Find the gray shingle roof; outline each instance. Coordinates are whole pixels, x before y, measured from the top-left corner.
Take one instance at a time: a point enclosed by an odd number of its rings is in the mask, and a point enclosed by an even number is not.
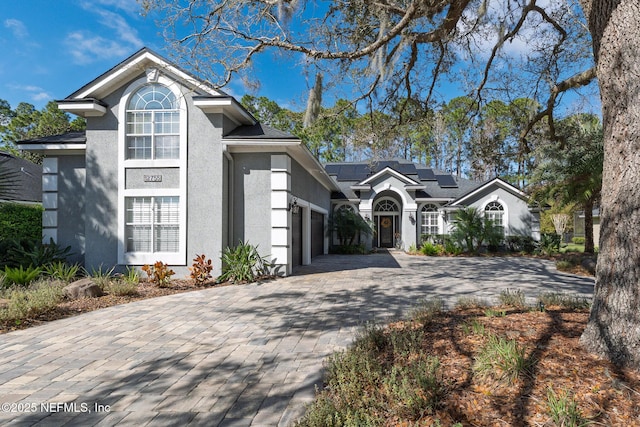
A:
[[[373,162],[350,162],[328,163],[324,166],[327,173],[335,179],[341,189],[340,193],[336,193],[331,197],[340,199],[351,198],[359,198],[355,192],[350,187],[363,181],[384,169],[389,168],[426,187],[425,189],[416,191],[416,198],[443,198],[456,199],[482,185],[483,183],[456,177],[445,172],[430,168],[424,165],[401,159],[390,159]]]
[[[86,144],[86,131],[74,131],[58,135],[49,136],[20,141],[19,145],[40,144]]]
[[[286,132],[272,128],[263,124],[258,123],[254,125],[247,125],[239,126],[223,137],[227,139],[300,139]]]
[[[15,156],[4,151],[0,151],[0,170],[5,171],[9,171],[11,175],[15,180],[9,188],[7,197],[2,198],[5,200],[31,202],[42,202],[42,167],[27,160]]]

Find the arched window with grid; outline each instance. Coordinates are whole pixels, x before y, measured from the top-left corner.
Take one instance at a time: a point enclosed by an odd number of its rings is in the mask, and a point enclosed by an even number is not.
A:
[[[496,228],[500,229],[501,232],[504,233],[504,208],[502,204],[496,201],[493,201],[488,203],[485,207],[484,213],[486,218],[490,220]]]
[[[127,105],[126,118],[126,159],[132,160],[173,159],[179,159],[180,153],[180,114],[177,97],[167,86],[155,83],[142,86],[132,95]]]
[[[434,204],[428,204],[423,206],[421,210],[421,236],[433,236],[439,234],[439,230],[438,221],[439,215],[438,206]]]

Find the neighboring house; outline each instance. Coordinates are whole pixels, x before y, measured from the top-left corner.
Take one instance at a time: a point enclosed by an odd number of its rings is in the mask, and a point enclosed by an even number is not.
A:
[[[0,176],[6,177],[8,185],[3,185],[0,195],[0,203],[7,202],[31,204],[40,204],[42,201],[42,167],[27,160],[15,156],[5,151],[0,151]]]
[[[296,265],[310,263],[313,256],[327,252],[329,243],[324,232],[331,207],[331,194],[339,188],[298,138],[262,125],[232,97],[200,80],[145,47],[59,102],[59,109],[87,118],[87,131],[20,142],[19,148],[44,154],[42,186],[43,196],[43,238],[70,247],[88,270],[111,266],[140,265],[162,260],[184,275],[196,255],[204,254],[213,260],[216,271],[220,271],[220,255],[224,248],[245,241],[257,246],[261,253],[273,260],[280,274],[289,274]]]
[[[377,162],[347,163],[332,163],[325,166],[327,172],[336,180],[341,190],[332,194],[332,210],[351,209],[373,222],[375,230],[374,238],[363,243],[376,247],[398,247],[406,249],[412,245],[418,245],[429,236],[448,234],[453,231],[455,212],[463,207],[475,207],[501,227],[506,235],[524,235],[539,240],[540,234],[539,211],[528,206],[526,195],[517,188],[498,178],[481,183],[459,178],[404,160],[386,160]]]
[[[574,214],[574,226],[573,237],[585,237],[585,215],[584,211],[576,211]],[[594,246],[599,248],[600,226],[600,208],[596,208],[592,210],[593,228],[593,232]]]

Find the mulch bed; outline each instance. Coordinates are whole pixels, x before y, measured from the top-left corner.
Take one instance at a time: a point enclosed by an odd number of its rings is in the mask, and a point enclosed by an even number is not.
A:
[[[465,426],[552,426],[547,400],[550,386],[557,395],[570,392],[583,416],[594,425],[617,426],[640,426],[640,372],[619,368],[585,351],[578,341],[588,319],[588,311],[569,311],[554,307],[544,312],[530,311],[508,311],[505,317],[486,317],[481,310],[457,310],[443,315],[429,325],[429,342],[425,343],[425,350],[439,358],[447,387],[447,395],[437,412],[422,419],[418,425],[430,426],[438,419],[445,425],[460,423]],[[532,371],[511,384],[507,381],[474,376],[472,369],[474,358],[485,342],[487,333],[515,340],[526,349],[527,358],[534,362]],[[473,318],[485,326],[485,335],[465,332],[462,325],[469,323]]]

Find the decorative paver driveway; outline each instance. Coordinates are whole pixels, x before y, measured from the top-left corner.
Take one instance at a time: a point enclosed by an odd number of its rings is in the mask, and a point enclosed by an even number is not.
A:
[[[148,425],[261,426],[288,425],[299,416],[321,382],[323,359],[332,352],[347,347],[359,326],[368,321],[382,321],[401,316],[421,298],[439,296],[452,305],[459,296],[470,295],[491,299],[507,288],[523,290],[531,299],[541,292],[554,291],[591,296],[593,279],[558,273],[550,262],[526,258],[440,258],[412,257],[402,253],[382,253],[368,256],[325,256],[315,259],[313,265],[299,269],[295,276],[262,284],[222,287],[146,300],[93,312],[0,336],[0,423],[14,425]]]

